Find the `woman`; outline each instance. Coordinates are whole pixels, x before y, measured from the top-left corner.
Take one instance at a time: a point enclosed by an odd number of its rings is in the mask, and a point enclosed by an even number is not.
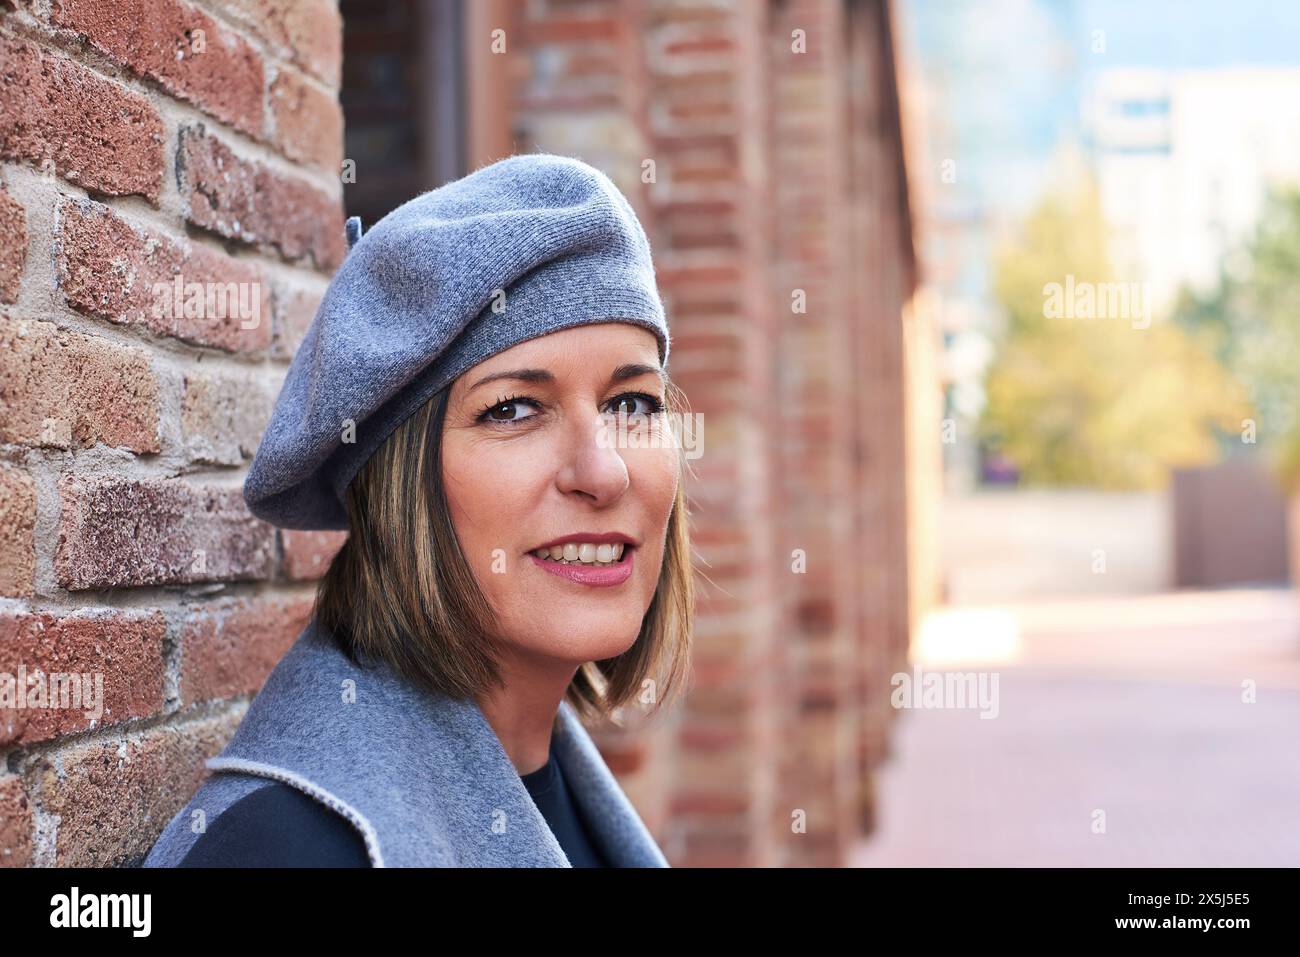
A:
[[[402,205],[364,234],[349,220],[350,250],[293,361],[243,490],[253,514],[285,528],[347,528],[350,534],[320,583],[312,620],[271,674],[195,797],[172,819],[145,861],[145,866],[668,866],[578,719],[581,715],[617,715],[627,704],[657,710],[678,687],[687,667],[693,601],[681,459],[669,422],[681,399],[664,372],[670,341],[645,235],[628,202],[603,174],[575,159],[534,153],[505,159]]]

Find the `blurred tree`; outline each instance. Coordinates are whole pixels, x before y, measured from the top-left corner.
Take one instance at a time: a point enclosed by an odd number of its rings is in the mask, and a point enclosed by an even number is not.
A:
[[[1268,453],[1282,483],[1292,492],[1300,491],[1300,189],[1272,190],[1266,198],[1255,232],[1221,272],[1217,287],[1203,298],[1184,288],[1175,307],[1175,318],[1182,327],[1215,340],[1220,358],[1243,385],[1254,409],[1255,438]]]
[[[1073,275],[1076,283],[1097,283],[1113,279],[1106,250],[1107,229],[1094,183],[1086,179],[1074,195],[1048,195],[1028,217],[1020,239],[1004,246],[994,257],[993,282],[995,296],[1006,316],[1009,336],[1060,327],[1065,320],[1053,320],[1046,317],[1044,287],[1050,283],[1065,283],[1067,275]]]
[[[1108,488],[1156,487],[1166,482],[1170,467],[1201,464],[1217,458],[1216,430],[1237,432],[1249,408],[1243,391],[1216,357],[1213,334],[1138,315],[1070,318],[1051,307],[1052,283],[1095,293],[1104,284],[1126,281],[1112,272],[1106,247],[1106,228],[1095,184],[1086,180],[1077,193],[1047,197],[1026,221],[1021,237],[1004,248],[994,260],[994,289],[1007,321],[985,379],[987,401],[980,424],[981,439],[1017,464],[1024,483],[1087,485]]]

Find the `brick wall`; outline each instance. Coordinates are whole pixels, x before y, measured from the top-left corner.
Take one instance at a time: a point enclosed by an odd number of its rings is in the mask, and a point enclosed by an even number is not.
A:
[[[315,578],[339,541],[331,534],[281,533],[247,514],[239,489],[289,360],[344,249],[341,200],[342,116],[338,106],[342,26],[333,0],[5,0],[0,3],[0,559],[0,671],[102,673],[104,714],[93,720],[79,710],[5,709],[0,719],[0,863],[8,865],[117,865],[137,862],[202,777],[202,760],[220,749],[265,675],[307,620]]]
[[[910,236],[906,183],[901,160],[901,130],[887,7],[881,3],[850,3],[846,38],[849,58],[850,176],[847,201],[852,207],[850,240],[858,256],[853,278],[851,347],[857,376],[852,407],[861,424],[854,453],[855,538],[865,548],[858,569],[859,597],[857,639],[860,647],[859,698],[862,704],[859,765],[873,769],[888,753],[888,731],[898,712],[889,705],[890,675],[905,669],[913,608],[909,538],[916,538],[916,527],[909,526],[908,447],[910,406],[907,400],[906,318],[920,325],[926,316],[907,309],[915,283],[912,253],[900,254],[900,236]],[[864,828],[874,828],[877,814],[868,777],[861,812]],[[933,448],[939,433],[937,420],[913,428]],[[921,327],[912,336],[920,345],[930,330]]]

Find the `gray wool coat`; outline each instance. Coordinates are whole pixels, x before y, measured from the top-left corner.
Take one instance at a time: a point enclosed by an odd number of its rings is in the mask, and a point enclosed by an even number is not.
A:
[[[373,866],[503,867],[571,865],[477,703],[433,694],[379,665],[362,669],[350,661],[313,619],[271,673],[224,750],[205,764],[211,773],[187,805],[172,818],[143,862],[145,867],[176,867],[208,824],[239,799],[277,780],[292,785],[342,815],[362,835]],[[593,835],[613,867],[669,867],[667,861],[599,753],[568,701],[561,703],[554,732],[556,756]]]

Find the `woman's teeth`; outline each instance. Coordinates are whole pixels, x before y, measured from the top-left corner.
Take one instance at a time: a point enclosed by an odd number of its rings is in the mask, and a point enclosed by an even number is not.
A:
[[[568,544],[535,550],[532,554],[540,558],[567,564],[578,563],[596,565],[606,565],[620,562],[624,551],[624,543],[608,544],[568,543]]]

